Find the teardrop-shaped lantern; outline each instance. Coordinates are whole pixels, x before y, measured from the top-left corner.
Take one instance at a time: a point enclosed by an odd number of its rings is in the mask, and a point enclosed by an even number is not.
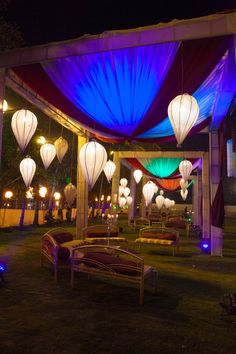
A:
[[[185,191],[187,187],[188,183],[188,181],[186,181],[182,178],[181,177],[180,184],[181,189]]]
[[[125,206],[126,202],[126,198],[124,197],[119,197],[118,201],[120,209],[121,208],[123,208]]]
[[[146,206],[147,206],[151,203],[154,193],[153,183],[150,181],[148,182],[144,185],[142,190],[143,194],[144,197],[146,202]]]
[[[102,145],[95,141],[91,141],[82,146],[80,150],[79,157],[82,170],[84,177],[86,180],[90,189],[93,187],[99,176],[103,170],[106,164],[107,160],[107,153],[105,149]]]
[[[59,137],[54,143],[55,148],[56,150],[56,154],[59,161],[61,163],[68,149],[68,143],[66,139],[62,137]]]
[[[122,178],[120,181],[120,185],[125,188],[127,186],[128,182],[129,181],[125,178]]]
[[[180,193],[183,200],[185,201],[187,197],[188,193],[188,189],[187,189],[184,191],[181,189]]]
[[[124,193],[123,193],[126,199],[129,195],[130,193],[130,188],[126,187],[124,189]]]
[[[19,166],[21,174],[23,178],[26,187],[27,189],[30,185],[34,176],[36,169],[36,165],[34,160],[29,157],[26,157],[21,161]]]
[[[190,178],[189,177],[191,174],[193,167],[191,162],[187,160],[183,160],[179,165],[179,171],[183,179],[186,181]]]
[[[130,196],[127,196],[126,201],[128,206],[130,206],[132,204],[133,200],[134,199]]]
[[[165,207],[168,209],[171,207],[172,203],[172,202],[169,198],[165,198],[164,203]]]
[[[119,195],[120,197],[123,193],[124,194],[125,187],[119,186]]]
[[[110,184],[110,182],[111,180],[115,171],[116,167],[115,163],[113,161],[109,160],[106,163],[106,164],[104,168],[104,172],[107,179]]]
[[[189,132],[196,122],[199,114],[199,107],[197,102],[195,98],[186,93],[181,95],[176,96],[170,103],[168,107],[168,115],[177,141],[179,145],[184,141]]]
[[[137,169],[133,172],[133,174],[134,178],[137,184],[139,183],[141,179],[143,174],[141,170]]]
[[[173,200],[171,200],[171,204],[172,202],[171,207],[173,207],[175,206],[175,201]]]
[[[159,193],[162,197],[164,195],[164,191],[162,190],[161,189]]]
[[[154,193],[155,195],[158,191],[158,187],[155,183],[153,187],[154,189]]]
[[[77,191],[76,187],[71,183],[70,183],[65,186],[64,191],[65,198],[70,208],[73,203],[76,197]]]
[[[23,153],[33,135],[34,134],[38,124],[36,116],[30,111],[25,109],[21,109],[13,114],[11,122],[11,127],[12,129],[18,144]]]
[[[163,196],[162,195],[158,195],[155,200],[156,202],[157,207],[159,210],[163,207],[164,203],[164,199],[165,200]]]
[[[40,149],[40,153],[45,169],[47,169],[55,157],[56,153],[56,150],[53,144],[47,143],[46,143],[42,145]]]

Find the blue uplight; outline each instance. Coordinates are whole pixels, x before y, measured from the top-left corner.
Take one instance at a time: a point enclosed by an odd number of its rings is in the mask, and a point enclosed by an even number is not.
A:
[[[200,246],[201,251],[204,253],[210,253],[210,239],[202,239],[199,246]]]
[[[5,269],[1,264],[0,266],[0,272],[4,272],[5,270]]]

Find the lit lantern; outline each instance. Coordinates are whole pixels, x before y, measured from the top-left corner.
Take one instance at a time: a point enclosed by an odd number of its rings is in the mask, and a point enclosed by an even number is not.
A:
[[[144,185],[142,190],[143,194],[144,197],[146,202],[146,206],[147,206],[151,203],[154,193],[153,183],[150,181],[148,182]]]
[[[185,191],[187,187],[188,183],[188,181],[186,181],[182,178],[180,181],[180,185],[181,189]]]
[[[123,193],[124,194],[125,187],[119,186],[119,195],[120,197]]]
[[[186,181],[190,178],[189,177],[191,174],[193,167],[191,162],[187,160],[183,160],[179,165],[179,171],[183,179]]]
[[[124,197],[119,197],[118,201],[120,209],[121,208],[123,208],[125,206],[126,202],[126,198]]]
[[[65,186],[64,191],[65,198],[70,208],[73,203],[76,197],[77,191],[76,187],[71,183],[70,183]]]
[[[125,178],[122,178],[120,181],[120,185],[125,188],[127,186],[128,182],[129,181]]]
[[[164,200],[164,204],[167,209],[169,209],[171,207],[172,203],[172,202],[169,198],[165,198]]]
[[[30,185],[34,176],[36,169],[36,165],[34,160],[29,157],[27,157],[21,161],[19,168],[25,184],[25,185],[27,189]]]
[[[110,184],[110,182],[111,180],[115,171],[116,167],[115,163],[113,161],[109,160],[106,163],[106,164],[104,168],[104,172],[107,179]]]
[[[54,199],[57,201],[59,201],[61,197],[61,194],[59,192],[55,192],[54,195]]]
[[[59,137],[54,143],[55,148],[56,150],[56,154],[59,161],[59,163],[61,163],[68,149],[68,144],[67,140],[62,137]]]
[[[95,141],[91,141],[82,146],[80,150],[79,157],[82,170],[84,177],[88,183],[89,189],[92,189],[98,178],[105,166],[107,161],[107,153],[105,149],[102,145]]]
[[[161,189],[159,193],[162,197],[164,195],[164,191],[162,190]]]
[[[22,152],[24,151],[33,135],[34,134],[38,124],[36,116],[30,111],[28,110],[23,109],[14,113],[12,117],[11,126],[16,139],[19,146]]]
[[[195,98],[186,93],[181,95],[176,96],[170,103],[168,107],[168,115],[177,141],[179,145],[182,143],[196,122],[199,114],[199,107],[197,102]]]
[[[5,198],[7,199],[11,199],[13,196],[13,192],[11,191],[6,191],[4,195]]]
[[[183,200],[185,201],[187,197],[188,194],[188,190],[187,189],[184,191],[181,189],[180,193]]]
[[[42,145],[40,149],[40,153],[45,169],[47,169],[55,157],[56,153],[56,150],[53,144],[47,143],[46,143]]]
[[[165,198],[161,195],[158,195],[155,200],[156,202],[157,207],[159,210],[163,207]]]
[[[45,198],[45,197],[47,193],[47,188],[43,186],[39,188],[39,193],[40,197]]]
[[[172,202],[171,206],[174,207],[175,205],[175,201],[173,200],[171,200],[171,204]]]
[[[158,187],[154,182],[153,184],[154,193],[155,195],[158,191]]]
[[[3,103],[2,107],[1,107],[3,112],[6,112],[8,109],[8,104],[6,100],[4,100]]]
[[[141,179],[143,174],[141,170],[137,169],[133,172],[133,174],[134,178],[137,184],[139,183]]]
[[[128,206],[129,205],[130,206],[132,204],[133,200],[134,199],[130,196],[127,196],[126,201]]]
[[[130,188],[126,187],[124,189],[123,195],[124,193],[125,198],[127,198],[129,196],[130,192]]]

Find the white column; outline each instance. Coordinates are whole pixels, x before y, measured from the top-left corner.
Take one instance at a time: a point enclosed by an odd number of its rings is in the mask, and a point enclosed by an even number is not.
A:
[[[146,219],[146,203],[145,199],[143,195],[143,194],[142,192],[141,204],[140,208],[141,206],[140,214],[141,212],[140,216],[142,217],[145,217]],[[148,179],[147,176],[143,175],[142,180],[142,188],[143,190],[143,186],[147,183]]]
[[[192,179],[194,180],[193,193],[193,212],[194,210],[193,219],[193,224],[201,226],[202,224],[202,210],[201,206],[202,202],[202,185],[201,176],[199,173]]]
[[[135,180],[133,176],[133,170],[131,170],[130,177],[130,190],[131,190],[130,194],[133,199],[133,201],[131,205],[129,206],[128,215],[128,223],[130,226],[130,220],[133,219],[134,219],[136,211],[136,184]]]
[[[112,206],[111,212],[115,212],[114,208],[116,209],[118,205],[118,197],[119,197],[118,193],[120,177],[120,160],[118,152],[114,152],[113,157],[113,162],[115,163],[116,167],[116,169],[112,178],[112,186],[111,199],[112,203],[111,208]]]
[[[3,105],[5,94],[5,80],[6,70],[2,68],[0,68],[0,164],[1,166],[2,154],[2,143],[3,125]]]
[[[219,141],[219,137],[218,132],[211,132],[210,135],[210,148],[211,166],[210,170],[211,174],[211,205],[212,205],[221,179],[220,172],[220,162]],[[216,256],[222,256],[223,237],[222,236],[222,228],[221,228],[211,225],[211,255]]]
[[[82,236],[82,229],[87,226],[88,220],[88,185],[83,175],[82,170],[79,159],[79,152],[82,146],[88,141],[87,137],[83,136],[78,136],[78,149],[77,170],[77,205],[76,226],[76,238],[81,240]]]
[[[202,233],[204,238],[210,238],[210,189],[209,168],[209,156],[208,152],[204,152],[202,162]]]

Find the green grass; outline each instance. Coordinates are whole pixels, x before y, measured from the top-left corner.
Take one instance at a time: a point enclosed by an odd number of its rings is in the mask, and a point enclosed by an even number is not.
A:
[[[236,291],[236,223],[229,219],[225,225],[224,248],[224,258],[214,257],[199,253],[198,240],[193,234],[188,241],[182,235],[179,253],[173,258],[171,247],[143,246],[141,252],[145,259],[145,263],[156,266],[159,271],[158,293],[154,296],[150,282],[145,289],[144,306],[138,306],[138,290],[135,286],[91,278],[81,275],[76,277],[75,288],[72,292],[69,287],[69,270],[65,269],[59,270],[59,282],[54,284],[51,266],[40,268],[40,240],[42,235],[48,228],[43,227],[22,231],[0,232],[0,258],[8,261],[5,284],[0,285],[0,354],[16,354],[55,353],[59,354],[98,353],[140,353],[144,354],[187,353],[236,354],[236,346],[236,319],[223,315],[218,302],[224,293]],[[123,235],[132,241],[137,236],[124,227]],[[74,232],[73,228],[68,228]]]

